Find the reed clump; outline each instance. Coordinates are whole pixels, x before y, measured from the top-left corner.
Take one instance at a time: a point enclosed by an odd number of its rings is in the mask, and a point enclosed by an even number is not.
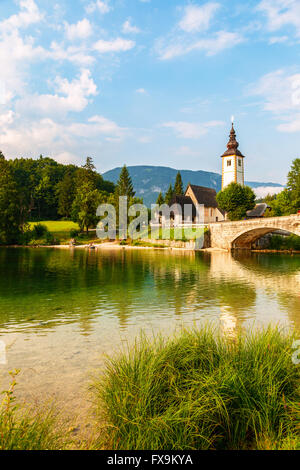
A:
[[[239,335],[234,339],[226,338],[209,327],[201,330],[184,331],[177,336],[167,339],[159,337],[149,340],[143,335],[130,350],[108,360],[105,375],[93,384],[98,410],[100,437],[96,446],[100,448],[126,450],[261,449],[300,449],[299,431],[300,419],[300,392],[299,387],[300,367],[292,363],[292,351],[293,336],[282,332],[278,327]]]
[[[19,371],[10,372],[11,377],[11,381],[9,389],[2,392],[2,400],[0,400],[0,450],[57,450],[67,448],[71,442],[67,432],[59,422],[57,414],[52,408],[35,409],[19,405],[16,401],[15,395],[16,377]]]

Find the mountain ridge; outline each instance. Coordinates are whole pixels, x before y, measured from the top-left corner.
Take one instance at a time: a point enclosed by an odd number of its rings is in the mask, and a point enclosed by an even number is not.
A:
[[[180,170],[169,167],[146,165],[127,166],[133,183],[137,197],[143,198],[145,204],[148,206],[156,202],[159,192],[166,193],[170,184],[174,185],[178,170],[181,173],[184,189],[189,183],[201,186],[209,187],[215,189],[217,192],[221,190],[222,180],[221,174],[200,170]],[[284,187],[278,183],[266,182],[254,182],[247,181],[246,184],[256,190],[258,196],[260,196],[260,190],[257,188],[270,188],[271,193],[273,188],[275,193]],[[119,177],[122,167],[117,167],[102,174],[104,178],[116,183]]]

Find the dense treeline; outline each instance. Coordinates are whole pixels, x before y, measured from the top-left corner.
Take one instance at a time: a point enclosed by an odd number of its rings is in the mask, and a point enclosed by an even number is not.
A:
[[[41,156],[37,159],[25,158],[17,158],[13,160],[6,160],[4,156],[0,151],[0,211],[1,215],[0,226],[0,243],[18,243],[21,234],[26,230],[27,221],[67,219],[77,220],[81,228],[88,227],[93,223],[89,214],[95,215],[97,204],[108,199],[115,190],[115,185],[109,181],[105,181],[101,175],[96,171],[91,158],[87,158],[85,166],[79,167],[72,165],[66,165],[59,163],[52,159]]]
[[[266,202],[270,206],[271,210],[268,214],[269,217],[276,216],[281,216],[293,214],[297,213],[298,210],[300,210],[300,158],[298,158],[293,161],[290,172],[288,173],[287,182],[287,186],[283,191],[276,195],[269,195],[259,201],[262,202]]]

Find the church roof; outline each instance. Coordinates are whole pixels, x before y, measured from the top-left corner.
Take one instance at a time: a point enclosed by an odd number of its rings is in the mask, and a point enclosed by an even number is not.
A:
[[[183,217],[184,215],[184,206],[187,205],[192,205],[192,216],[195,217],[196,215],[196,208],[192,200],[189,196],[179,195],[174,195],[169,205],[170,207],[174,204],[178,204],[181,205]]]
[[[229,156],[234,155],[239,156],[243,158],[245,158],[243,154],[238,150],[239,144],[236,139],[236,135],[233,123],[232,126],[229,137],[229,141],[227,145],[227,149],[221,157]]]
[[[272,209],[265,203],[258,203],[260,204],[256,204],[255,208],[253,210],[247,211],[247,217],[250,218],[256,218],[263,217],[268,209]]]
[[[198,204],[202,204],[206,207],[211,208],[217,208],[218,206],[216,199],[216,192],[214,189],[190,184],[189,186],[192,190],[195,197],[198,203]]]

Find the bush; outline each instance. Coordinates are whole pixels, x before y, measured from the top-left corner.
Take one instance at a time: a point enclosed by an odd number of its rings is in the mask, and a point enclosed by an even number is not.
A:
[[[33,246],[42,245],[59,245],[60,243],[48,229],[45,225],[41,224],[36,224],[32,230],[26,230],[19,238],[19,243],[25,245]]]
[[[45,241],[47,245],[59,245],[60,243],[54,236],[53,234],[47,231],[45,238]]]
[[[18,241],[18,245],[29,245],[31,240],[32,240],[32,232],[29,227],[26,227],[24,231],[19,235]]]
[[[104,439],[99,445],[116,450],[171,450],[238,449],[299,447],[299,388],[300,368],[292,364],[292,337],[283,335],[278,329],[238,336],[235,340],[222,338],[209,328],[200,331],[184,332],[176,339],[164,340],[160,337],[151,342],[144,337],[127,353],[108,361],[104,381],[93,383],[102,420],[107,423],[104,432]]]
[[[80,232],[78,229],[74,229],[70,230],[70,237],[73,238],[77,238],[79,236]]]
[[[34,226],[32,230],[32,238],[39,239],[43,238],[47,233],[48,231],[47,226],[43,224],[37,223],[39,224],[34,225]]]

